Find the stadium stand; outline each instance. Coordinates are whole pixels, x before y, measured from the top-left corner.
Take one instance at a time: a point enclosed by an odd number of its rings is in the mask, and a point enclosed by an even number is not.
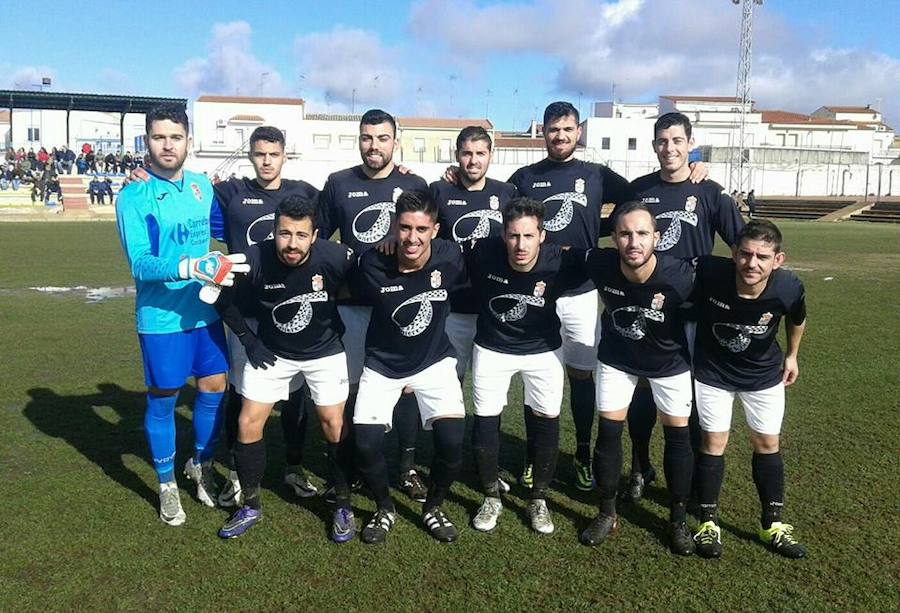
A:
[[[831,198],[816,198],[758,198],[756,202],[756,215],[760,217],[805,220],[814,220],[852,204],[858,199],[854,198],[839,199]]]
[[[892,201],[878,201],[870,208],[851,215],[850,219],[856,221],[862,221],[886,223],[900,223],[900,200]]]

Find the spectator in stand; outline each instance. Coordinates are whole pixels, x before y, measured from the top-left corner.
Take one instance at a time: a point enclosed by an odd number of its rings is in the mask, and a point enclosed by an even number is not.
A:
[[[30,164],[30,169],[37,169],[38,160],[33,148],[30,148],[26,157],[26,159]]]
[[[755,190],[751,189],[748,194],[746,201],[748,207],[749,213],[749,217],[754,219],[756,206]]]
[[[12,147],[8,147],[6,152],[5,157],[6,162],[8,163],[12,162],[13,164],[16,160],[16,155],[15,151]]]
[[[43,176],[44,175],[40,174],[35,176],[32,182],[31,199],[33,204],[39,201],[43,201],[45,184],[44,181]]]
[[[82,175],[86,173],[88,169],[89,165],[83,153],[79,153],[75,161],[75,165],[77,170],[77,175]]]
[[[90,182],[87,190],[90,196],[91,204],[105,204],[104,200],[105,190],[103,183],[95,174]]]
[[[107,177],[102,183],[101,188],[101,204],[104,196],[108,196],[110,205],[114,204],[114,194],[111,179]]]
[[[104,173],[110,173],[108,172],[117,173],[117,162],[115,154],[111,151],[103,158],[104,164]]]
[[[82,154],[86,156],[87,156],[88,153],[92,152],[92,147],[89,142],[88,144],[87,142],[82,145]]]
[[[0,191],[6,191],[10,185],[12,181],[13,175],[13,170],[14,166],[8,163],[3,165],[2,169],[0,169]]]
[[[62,204],[62,197],[61,190],[58,178],[58,175],[54,174],[46,183],[44,194],[44,201],[45,205],[49,205],[50,196],[53,192],[57,194],[57,204]]]
[[[17,152],[16,155],[16,160],[20,162],[21,161],[26,158],[26,155],[23,147],[20,147]]]
[[[126,151],[122,158],[122,165],[123,165],[121,170],[124,174],[128,174],[134,167],[134,160],[132,156],[130,151]]]
[[[126,172],[124,162],[124,155],[121,149],[116,152],[116,158],[117,172],[122,173]]]
[[[85,159],[87,163],[89,171],[95,174],[97,173],[97,154],[89,147],[88,151],[85,155]],[[99,153],[102,154],[102,152]]]
[[[20,177],[23,179],[30,175],[31,172],[34,167],[34,162],[28,157],[26,157],[18,163],[18,167],[20,172]]]
[[[64,145],[62,154],[63,156],[63,167],[65,170],[66,174],[72,175],[72,171],[76,158],[75,152]]]
[[[43,171],[47,166],[50,160],[50,155],[48,151],[42,146],[37,154],[37,159],[38,163],[37,168],[39,171]]]
[[[739,211],[745,210],[746,202],[745,203],[746,196],[745,192],[742,191],[738,194],[736,202],[738,206]]]

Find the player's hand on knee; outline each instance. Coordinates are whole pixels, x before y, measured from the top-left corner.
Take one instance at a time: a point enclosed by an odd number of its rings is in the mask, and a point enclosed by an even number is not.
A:
[[[459,170],[459,166],[453,165],[447,167],[447,168],[442,176],[443,180],[454,185],[458,185]]]
[[[264,343],[258,337],[248,334],[239,338],[244,345],[248,360],[255,368],[264,370],[276,363],[276,357],[274,353],[266,347]],[[247,342],[243,343],[246,338]]]
[[[225,255],[217,251],[208,253],[200,258],[183,258],[179,264],[179,276],[183,279],[194,279],[220,286],[230,286],[234,284],[234,275],[248,273],[251,267],[246,262],[246,256],[240,253],[236,254]]]

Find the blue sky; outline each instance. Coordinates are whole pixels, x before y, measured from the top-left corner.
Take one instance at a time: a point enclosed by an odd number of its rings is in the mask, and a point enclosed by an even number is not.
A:
[[[568,98],[587,114],[591,100],[609,100],[614,82],[617,100],[648,101],[665,94],[734,95],[741,9],[727,0],[513,0],[489,2],[435,0],[364,2],[120,2],[53,3],[38,10],[27,2],[0,0],[4,24],[4,52],[0,59],[0,87],[29,87],[44,75],[53,76],[53,90],[193,97],[202,93],[302,96],[309,101],[308,111],[346,112],[378,105],[399,115],[488,116],[502,129],[521,128],[551,100]],[[753,96],[760,108],[809,112],[822,105],[880,105],[890,123],[900,124],[900,49],[896,0],[873,0],[864,4],[832,0],[767,0],[755,13]]]

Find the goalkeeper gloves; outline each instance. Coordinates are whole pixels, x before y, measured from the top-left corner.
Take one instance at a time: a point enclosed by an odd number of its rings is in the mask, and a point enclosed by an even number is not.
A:
[[[199,258],[183,258],[179,263],[178,272],[181,279],[194,279],[220,286],[230,286],[234,284],[234,273],[249,273],[250,267],[246,262],[246,256],[240,253],[225,256],[219,251],[209,253]]]

